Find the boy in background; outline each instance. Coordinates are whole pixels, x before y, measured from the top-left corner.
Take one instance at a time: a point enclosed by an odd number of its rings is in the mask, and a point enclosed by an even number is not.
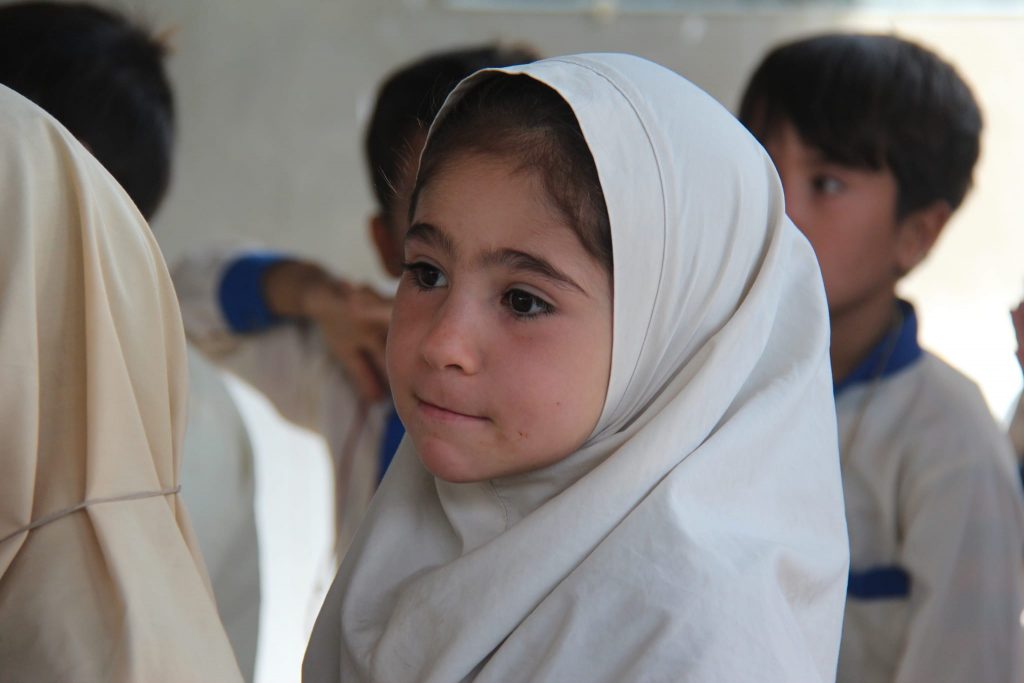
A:
[[[0,81],[48,111],[85,145],[123,187],[148,222],[165,198],[171,175],[174,137],[173,95],[164,67],[165,45],[115,12],[85,3],[25,2],[0,6]],[[188,420],[181,461],[182,492],[210,577],[217,606],[245,680],[253,680],[259,623],[260,589],[257,539],[253,503],[254,488],[252,451],[245,426],[216,369],[189,347],[189,397]]]
[[[1020,681],[1024,675],[1020,616],[1023,603],[1024,516],[1009,447],[973,382],[918,345],[914,307],[896,297],[896,283],[924,259],[968,190],[979,151],[981,115],[970,90],[948,63],[916,44],[891,36],[832,34],[799,41],[775,48],[757,68],[742,99],[740,118],[767,148],[782,178],[788,214],[814,246],[822,271],[830,310],[832,334],[831,353],[851,551],[851,570],[839,665],[838,681]]]
[[[204,252],[184,259],[171,271],[180,297],[187,336],[211,361],[242,378],[267,397],[285,419],[323,435],[335,464],[336,554],[341,558],[404,432],[388,396],[383,353],[392,302],[366,287],[356,287],[331,275],[318,264],[268,252]],[[479,69],[532,62],[537,56],[527,49],[488,45],[436,53],[399,68],[381,84],[365,139],[366,160],[378,208],[369,221],[370,233],[385,271],[394,278],[401,274],[402,242],[408,219],[409,196],[428,127],[450,91],[464,78]]]

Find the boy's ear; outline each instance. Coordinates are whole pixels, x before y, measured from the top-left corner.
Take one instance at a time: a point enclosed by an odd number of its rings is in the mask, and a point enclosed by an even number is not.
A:
[[[934,245],[953,212],[945,200],[938,200],[929,205],[910,213],[899,222],[898,229],[896,263],[900,277],[907,274],[926,257]]]
[[[375,246],[382,266],[389,275],[396,278],[401,276],[402,270],[402,261],[403,253],[399,242],[384,215],[377,213],[370,218],[369,225],[371,236]]]

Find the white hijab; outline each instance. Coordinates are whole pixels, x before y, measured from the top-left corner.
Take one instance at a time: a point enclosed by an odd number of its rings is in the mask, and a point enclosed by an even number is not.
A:
[[[828,323],[823,287],[812,249],[784,214],[782,190],[769,157],[726,110],[685,79],[653,63],[628,55],[580,55],[501,70],[529,75],[556,90],[574,110],[597,165],[610,218],[614,253],[614,324],[612,370],[604,410],[594,433],[579,451],[552,467],[505,479],[462,485],[435,480],[420,464],[410,440],[405,439],[322,608],[303,664],[306,681],[445,682],[461,681],[834,681],[848,567],[848,554],[828,353]],[[485,71],[463,82],[452,99],[494,74]]]
[[[237,681],[241,677],[220,621],[177,492],[178,453],[181,445],[186,393],[186,361],[183,330],[172,285],[156,243],[139,212],[116,182],[70,133],[32,103],[0,85],[0,393],[0,679],[7,681]]]

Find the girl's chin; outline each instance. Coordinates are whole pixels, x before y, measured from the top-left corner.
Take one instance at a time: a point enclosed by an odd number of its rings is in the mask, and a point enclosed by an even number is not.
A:
[[[414,440],[418,457],[425,468],[436,477],[451,483],[470,483],[484,481],[498,475],[488,474],[481,466],[480,457],[469,457],[460,449],[434,438],[428,438],[421,441]]]

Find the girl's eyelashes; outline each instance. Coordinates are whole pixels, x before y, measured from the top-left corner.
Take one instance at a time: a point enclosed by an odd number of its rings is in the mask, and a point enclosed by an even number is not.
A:
[[[502,304],[506,306],[515,317],[522,320],[527,320],[553,313],[555,308],[543,299],[524,290],[512,288],[506,291],[502,297]]]
[[[503,293],[500,301],[517,320],[528,320],[555,312],[554,306],[542,298],[525,290],[518,288],[510,288]],[[402,262],[402,267],[414,286],[421,291],[430,291],[448,286],[448,279],[441,269],[427,262]]]
[[[422,290],[430,290],[447,286],[448,282],[446,277],[440,269],[426,262],[406,262],[402,263],[402,268],[408,275],[416,287]]]

